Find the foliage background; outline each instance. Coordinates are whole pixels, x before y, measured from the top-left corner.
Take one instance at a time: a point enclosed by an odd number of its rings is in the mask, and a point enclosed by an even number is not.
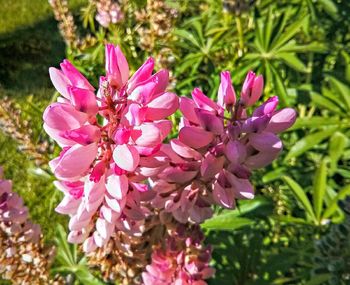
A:
[[[85,46],[66,45],[59,32],[49,5],[46,0],[0,0],[2,15],[0,19],[0,164],[4,166],[6,176],[14,181],[15,190],[21,194],[30,210],[32,219],[42,226],[46,242],[58,244],[58,257],[53,270],[71,278],[73,284],[103,284],[97,272],[87,268],[85,260],[76,248],[65,243],[65,218],[56,214],[53,209],[61,197],[51,184],[53,180],[46,163],[55,151],[54,145],[42,131],[41,115],[46,105],[55,98],[55,92],[50,84],[47,70],[49,66],[57,66],[64,57],[69,57],[94,83],[103,65],[103,45],[107,41],[121,44],[134,70],[149,54],[160,60],[158,68],[164,64],[172,70],[174,90],[180,95],[188,96],[194,87],[199,87],[214,99],[219,82],[219,73],[223,70],[230,70],[237,92],[247,70],[251,69],[265,76],[265,96],[279,95],[281,106],[293,106],[300,116],[295,126],[282,136],[285,148],[281,157],[269,167],[255,173],[253,178],[257,196],[253,201],[243,201],[235,211],[218,210],[215,216],[204,224],[208,243],[213,244],[216,275],[210,284],[258,285],[271,284],[302,284],[306,285],[329,284],[350,284],[350,217],[346,197],[350,192],[350,146],[349,142],[350,106],[350,2],[346,0],[283,0],[231,1],[215,0],[193,1],[189,0],[166,1],[167,5],[177,11],[175,19],[170,20],[171,30],[167,37],[146,37],[139,29],[144,26],[152,31],[154,12],[150,9],[148,22],[139,22],[134,12],[149,7],[152,1],[138,0],[123,2],[124,21],[108,28],[99,27],[94,19],[95,11],[88,1],[80,0],[69,1],[69,6],[75,17],[80,37],[90,34],[94,40]],[[140,44],[148,39],[150,48]]]

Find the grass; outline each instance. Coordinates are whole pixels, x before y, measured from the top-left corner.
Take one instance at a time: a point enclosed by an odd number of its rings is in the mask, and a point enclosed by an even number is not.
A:
[[[0,99],[6,96],[18,103],[26,117],[35,128],[34,133],[40,133],[42,113],[55,92],[49,79],[48,70],[49,66],[57,66],[64,57],[65,53],[65,45],[58,31],[56,22],[47,0],[18,0],[14,1],[0,0],[0,5],[2,9],[2,17],[0,17]],[[41,225],[46,240],[52,240],[54,229],[49,227],[54,223],[65,222],[65,217],[59,215],[54,212],[54,207],[58,204],[60,193],[52,186],[52,176],[48,175],[36,166],[27,154],[21,150],[17,142],[0,131],[0,164],[4,167],[6,178],[13,180],[14,190],[21,195],[30,211],[33,221]],[[69,1],[71,6],[76,7],[83,1]]]

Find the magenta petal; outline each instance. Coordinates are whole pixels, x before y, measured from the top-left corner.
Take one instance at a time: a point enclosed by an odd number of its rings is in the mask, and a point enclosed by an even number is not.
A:
[[[180,107],[179,105],[180,110],[185,118],[189,121],[195,124],[199,124],[199,121],[195,112],[196,105],[194,101],[186,97],[180,97]]]
[[[128,179],[126,175],[119,175],[121,176],[114,175],[110,175],[107,179],[106,188],[108,192],[112,197],[117,199],[120,200],[125,196],[127,192],[129,187],[129,183]]]
[[[203,94],[201,90],[197,88],[195,88],[192,92],[192,97],[198,108],[203,109],[209,111],[215,111],[219,110],[219,106],[205,95],[206,94]]]
[[[162,142],[170,133],[172,128],[172,122],[168,120],[162,120],[154,122],[154,125],[158,128],[160,132]]]
[[[127,91],[129,94],[134,90],[135,86],[144,81],[148,79],[152,74],[152,72],[154,68],[154,59],[152,58],[148,58],[144,64],[138,69],[130,79],[128,85],[128,89]]]
[[[92,91],[96,90],[81,73],[67,60],[64,60],[60,65],[62,70],[64,74],[70,81],[74,87],[78,87],[83,89],[87,89]]]
[[[129,76],[129,67],[126,58],[122,52],[119,46],[116,46],[115,48],[115,52],[116,54],[118,67],[121,77],[122,85],[126,84],[128,80]]]
[[[230,105],[234,105],[236,101],[236,94],[231,82],[231,77],[229,71],[225,71],[221,73],[221,82],[219,87],[218,96],[218,103],[221,107],[225,108],[223,107]]]
[[[233,191],[233,189],[229,188],[223,188],[217,181],[214,185],[213,192],[213,197],[214,199],[218,204],[223,206],[227,208],[234,208],[235,204],[235,199]]]
[[[154,94],[155,89],[157,85],[157,78],[152,79],[154,80],[150,80],[137,86],[131,93],[128,97],[128,99],[143,105],[147,104],[152,98]]]
[[[91,125],[85,125],[77,129],[65,131],[62,135],[62,137],[68,140],[70,140],[82,145],[86,145],[99,141],[101,134],[100,130],[97,126]]]
[[[200,167],[201,174],[204,180],[208,180],[214,178],[214,176],[222,170],[224,165],[225,160],[225,156],[216,157],[209,153],[208,153],[201,163],[201,169]]]
[[[233,188],[235,197],[241,199],[253,199],[254,197],[254,191],[253,187],[248,179],[237,178],[236,176],[229,172],[225,172],[225,174],[232,187]]]
[[[263,132],[264,133],[254,134],[250,134],[249,137],[249,142],[256,150],[264,152],[280,152],[282,148],[282,143],[278,137],[274,134],[273,133]]]
[[[180,129],[179,136],[179,140],[183,143],[188,146],[196,149],[201,148],[208,145],[213,141],[214,135],[210,132],[208,132],[198,127],[197,127],[187,126],[189,127],[184,127]]]
[[[138,126],[144,122],[147,110],[147,107],[143,107],[136,103],[133,103],[129,105],[126,113],[124,116],[130,126]],[[125,123],[125,121],[122,122]]]
[[[70,99],[70,97],[67,87],[71,84],[69,80],[63,73],[63,72],[55,68],[51,67],[50,66],[49,71],[50,78],[56,90],[63,96],[68,99]]]
[[[172,183],[176,183],[183,184],[192,180],[198,173],[198,171],[185,171],[178,167],[167,167],[159,174],[159,178],[160,178]]]
[[[69,104],[59,103],[54,103],[49,105],[44,112],[43,117],[44,121],[50,128],[64,131],[66,130],[75,129],[80,127],[86,122],[88,118],[87,114],[77,111],[73,106]]]
[[[148,103],[148,107],[147,111],[146,116],[147,119],[152,121],[156,120],[160,120],[165,118],[173,114],[178,108],[179,107],[178,98],[176,94],[168,92],[167,92],[163,94],[155,98],[155,99]]]
[[[264,76],[260,75],[256,77],[255,76],[254,82],[252,87],[251,96],[250,100],[249,105],[253,105],[256,101],[258,101],[262,94],[264,87],[264,82],[263,77]]]
[[[159,94],[160,94],[164,93],[169,83],[169,71],[165,69],[162,69],[153,75],[152,77],[156,77],[158,83],[154,91],[154,95],[156,96]]]
[[[270,98],[260,106],[254,110],[253,115],[253,116],[258,117],[266,115],[272,115],[272,114],[275,110],[277,108],[278,102],[278,97],[276,96],[274,96]]]
[[[86,173],[90,167],[91,163],[94,161],[97,154],[97,143],[92,143],[92,144],[84,146],[79,145],[75,145],[69,148],[59,159],[54,167],[53,171],[56,176],[61,179],[71,179],[75,178],[80,177]]]
[[[188,146],[177,139],[172,139],[170,143],[173,150],[179,155],[185,158],[193,158],[196,160],[197,160],[201,159],[202,155],[198,152]]]
[[[137,150],[134,146],[133,146],[125,144],[121,145],[117,145],[113,152],[113,158],[115,163],[121,168],[128,171],[134,171],[138,165],[139,163],[140,158],[139,154]]]
[[[294,109],[290,108],[285,108],[281,110],[276,112],[272,117],[266,129],[267,132],[279,133],[291,127],[295,122],[297,114],[296,113]]]
[[[208,111],[197,108],[196,107],[195,111],[202,127],[206,130],[213,133],[213,134],[220,135],[224,132],[223,119],[222,119],[218,117],[214,114]]]
[[[225,154],[228,159],[234,164],[237,164],[243,162],[246,156],[246,149],[244,145],[242,145],[239,141],[235,141],[231,140],[226,144],[225,149]]]
[[[90,115],[94,115],[98,112],[98,108],[97,104],[96,97],[93,91],[85,89],[83,89],[75,87],[68,87],[68,89],[71,99],[72,104],[73,104],[78,111],[86,113]]]

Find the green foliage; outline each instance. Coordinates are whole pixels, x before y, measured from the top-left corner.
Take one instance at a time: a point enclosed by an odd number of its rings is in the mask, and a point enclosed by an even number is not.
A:
[[[282,138],[285,148],[280,159],[266,169],[255,172],[252,178],[256,191],[256,199],[249,201],[241,201],[233,211],[216,209],[214,217],[203,224],[208,243],[213,245],[213,262],[218,272],[209,284],[251,285],[292,284],[309,285],[348,284],[349,252],[349,211],[338,206],[350,193],[350,52],[350,2],[346,0],[285,0],[233,1],[241,4],[227,9],[226,0],[206,0],[199,3],[188,0],[166,2],[179,12],[167,42],[157,41],[149,55],[140,45],[142,35],[138,33],[139,26],[134,11],[145,7],[147,1],[129,1],[124,9],[125,17],[123,22],[105,29],[99,26],[95,19],[96,10],[91,1],[70,1],[81,34],[91,34],[95,39],[94,44],[84,49],[67,48],[66,55],[96,86],[103,67],[105,41],[118,42],[127,56],[133,72],[150,54],[156,57],[163,47],[171,51],[172,60],[170,66],[174,80],[173,88],[180,95],[189,95],[194,87],[199,87],[211,97],[216,98],[219,81],[219,73],[223,70],[230,70],[234,83],[242,82],[247,71],[251,69],[265,76],[265,98],[277,94],[282,105],[295,108],[299,115],[296,123]],[[0,0],[3,14],[0,23],[0,99],[6,96],[16,101],[22,112],[22,119],[31,121],[33,141],[52,143],[43,135],[41,115],[46,105],[55,95],[48,78],[48,66],[57,66],[64,55],[64,44],[59,34],[47,1],[10,1]],[[53,178],[46,165],[37,166],[27,153],[19,147],[19,142],[1,132],[0,137],[0,164],[4,166],[6,176],[14,181],[14,189],[22,195],[34,221],[41,224],[47,242],[56,242],[58,254],[53,270],[76,284],[102,284],[95,271],[90,270],[77,247],[67,243],[65,229],[60,225],[55,232],[52,225],[66,224],[64,219],[53,211],[61,196],[52,185]],[[171,118],[175,122],[180,118],[177,113]],[[237,95],[241,86],[235,86]],[[48,156],[55,152],[52,148]]]

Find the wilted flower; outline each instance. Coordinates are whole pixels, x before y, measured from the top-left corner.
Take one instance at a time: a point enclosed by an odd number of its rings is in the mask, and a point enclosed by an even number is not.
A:
[[[168,72],[164,69],[153,75],[154,60],[150,57],[129,80],[129,66],[120,48],[109,44],[106,48],[106,75],[100,78],[100,86],[96,96],[94,88],[80,72],[67,60],[61,62],[61,70],[50,68],[50,77],[55,87],[62,96],[44,111],[44,129],[62,148],[60,156],[50,162],[51,169],[59,180],[56,185],[66,196],[56,209],[59,213],[71,215],[69,226],[71,232],[68,239],[72,242],[84,242],[84,250],[90,251],[106,243],[117,226],[118,229],[134,234],[140,231],[138,221],[144,219],[149,210],[141,206],[140,201],[149,199],[148,186],[142,183],[146,178],[156,175],[168,165],[168,158],[160,149],[164,139],[172,128],[171,121],[164,119],[178,109],[178,99],[175,93],[165,92],[168,82]]]
[[[118,2],[111,0],[97,0],[96,3],[97,12],[96,17],[97,22],[101,25],[106,28],[111,24],[115,24],[123,20],[124,16],[118,3]]]
[[[49,271],[49,267],[53,258],[54,252],[54,248],[44,248],[41,237],[41,232],[40,227],[29,220],[28,209],[23,205],[23,201],[17,194],[12,191],[12,183],[8,180],[3,180],[2,175],[2,168],[0,168],[0,277],[4,279],[9,280],[14,284],[28,285],[31,284],[61,284],[60,281],[54,281],[50,279]]]
[[[282,149],[282,143],[276,134],[292,126],[296,118],[296,114],[293,109],[287,108],[277,111],[278,97],[272,97],[258,107],[249,115],[247,108],[254,105],[261,96],[263,89],[263,78],[249,72],[243,85],[239,101],[231,82],[230,74],[226,71],[221,74],[221,82],[218,93],[218,102],[216,103],[207,97],[197,88],[192,91],[192,99],[184,97],[180,98],[180,109],[184,116],[182,120],[178,138],[171,140],[170,145],[163,145],[161,150],[167,154],[171,160],[171,164],[162,171],[154,181],[153,188],[158,194],[153,201],[154,206],[173,213],[176,219],[183,223],[188,220],[199,223],[212,215],[211,206],[214,202],[226,208],[235,208],[235,199],[252,199],[255,195],[249,179],[252,170],[266,166],[276,159]]]
[[[142,273],[143,285],[178,285],[182,284],[191,285],[203,285],[207,284],[204,280],[212,277],[215,271],[208,265],[211,258],[211,248],[203,246],[204,235],[203,234],[198,226],[186,227],[181,225],[166,239],[164,247],[160,247],[153,252],[151,264],[146,266],[146,270]]]

